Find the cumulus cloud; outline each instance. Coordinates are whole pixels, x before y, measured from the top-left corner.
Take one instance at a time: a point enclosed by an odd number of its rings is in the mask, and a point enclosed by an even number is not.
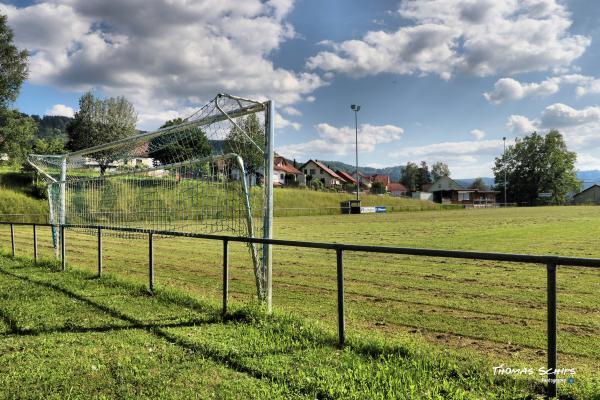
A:
[[[68,106],[61,104],[57,104],[45,112],[45,115],[52,116],[60,116],[73,117],[75,112],[74,109]]]
[[[283,112],[291,116],[302,116],[302,112],[295,108],[291,106],[287,106],[282,108]]]
[[[359,76],[372,75],[384,72],[399,74],[436,74],[445,80],[458,71],[481,76],[497,74],[559,69],[569,65],[584,52],[590,43],[590,38],[579,35],[572,35],[568,31],[572,21],[566,6],[555,0],[507,0],[503,1],[487,0],[433,0],[423,1],[409,0],[401,3],[398,14],[411,22],[394,32],[370,31],[361,38],[338,43],[326,41],[321,44],[331,47],[310,58],[307,63],[308,68]]]
[[[291,128],[297,131],[301,128],[301,124],[300,123],[291,121],[285,118],[280,114],[276,112],[275,117],[275,128],[278,129],[282,129]]]
[[[30,50],[30,75],[32,82],[56,86],[77,91],[96,88],[110,96],[123,95],[132,101],[138,110],[142,125],[154,125],[156,118],[149,118],[166,110],[181,110],[192,105],[198,106],[220,92],[228,92],[248,97],[273,98],[278,104],[288,105],[305,100],[310,102],[310,94],[326,82],[315,72],[295,71],[277,67],[270,59],[270,54],[295,35],[295,30],[285,19],[293,5],[293,0],[249,0],[242,2],[230,0],[158,0],[150,2],[143,0],[46,0],[22,8],[0,3],[0,12],[7,14],[9,23],[14,31],[17,44]]]
[[[546,107],[538,116],[533,118],[517,115],[510,116],[507,122],[507,126],[514,134],[529,134],[535,131],[543,134],[552,129],[558,129],[564,137],[569,149],[577,152],[582,158],[578,158],[577,167],[582,168],[589,168],[593,163],[595,168],[600,168],[600,163],[594,163],[595,158],[589,155],[600,151],[600,106],[590,106],[579,109],[560,103],[556,103]]]
[[[307,142],[281,146],[277,148],[278,153],[283,154],[289,157],[294,157],[317,154],[344,155],[349,154],[355,150],[355,129],[349,126],[337,127],[324,123],[320,123],[314,127],[318,134],[318,138]],[[365,153],[369,153],[374,151],[377,145],[381,144],[390,143],[401,139],[404,132],[402,128],[392,125],[378,125],[363,124],[359,126],[358,139],[358,147],[360,152]]]
[[[508,119],[506,125],[508,129],[512,132],[517,135],[524,134],[529,134],[537,130],[537,123],[534,121],[532,121],[526,117],[521,115],[511,115]]]
[[[495,83],[492,91],[484,93],[484,97],[491,103],[498,104],[508,101],[514,101],[522,99],[526,97],[543,97],[551,95],[558,92],[562,85],[577,85],[576,90],[577,95],[580,96],[590,93],[600,93],[600,80],[596,79],[592,77],[578,74],[569,74],[547,78],[542,82],[523,83],[511,78],[501,78]]]
[[[470,141],[448,142],[438,143],[422,146],[406,147],[396,152],[392,153],[392,156],[404,158],[432,158],[466,156],[470,156],[486,154],[496,154],[497,150],[502,148],[503,144],[502,140],[486,140],[484,141]]]
[[[482,130],[478,129],[475,129],[470,132],[470,133],[475,139],[480,140],[484,138],[486,134],[486,132]]]

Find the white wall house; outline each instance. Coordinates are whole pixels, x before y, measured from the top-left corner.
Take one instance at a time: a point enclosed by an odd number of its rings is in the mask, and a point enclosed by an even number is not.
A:
[[[302,165],[300,169],[302,173],[306,176],[306,180],[307,184],[313,180],[321,180],[326,187],[341,187],[343,179],[332,170],[322,163],[317,160],[310,160],[303,165]]]

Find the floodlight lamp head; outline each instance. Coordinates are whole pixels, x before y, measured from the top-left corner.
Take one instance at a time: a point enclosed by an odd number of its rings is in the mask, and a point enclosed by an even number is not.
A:
[[[358,111],[360,110],[360,106],[358,105],[353,104],[352,103],[351,108],[354,111]]]

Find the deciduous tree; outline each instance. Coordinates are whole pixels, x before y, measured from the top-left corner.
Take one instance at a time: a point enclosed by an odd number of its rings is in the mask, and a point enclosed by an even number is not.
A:
[[[68,125],[67,130],[69,140],[67,145],[70,150],[79,150],[103,144],[131,136],[136,134],[136,128],[137,114],[132,104],[123,97],[103,99],[97,98],[90,92],[86,92],[79,100],[79,109],[76,113],[73,121]],[[118,156],[114,151],[109,150],[96,153],[91,157],[99,164],[101,175],[108,167]]]
[[[539,193],[551,193],[551,201],[555,203],[564,203],[569,192],[579,190],[581,183],[577,178],[574,164],[576,160],[576,153],[568,150],[561,134],[556,130],[552,130],[544,136],[536,133],[517,139],[515,144],[508,147],[504,155],[496,158],[493,169],[497,186],[501,190],[504,186],[504,175],[506,171],[507,194],[509,201],[532,204],[538,201]]]

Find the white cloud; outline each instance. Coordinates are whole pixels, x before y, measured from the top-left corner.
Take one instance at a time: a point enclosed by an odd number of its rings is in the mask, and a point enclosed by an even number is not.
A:
[[[577,85],[576,92],[578,96],[590,93],[600,93],[600,80],[596,79],[592,77],[578,74],[570,74],[547,78],[543,82],[522,83],[512,78],[500,78],[494,85],[493,91],[484,93],[484,97],[491,103],[498,104],[508,101],[514,101],[522,99],[526,97],[545,97],[557,93],[560,89],[561,85]]]
[[[17,44],[30,50],[30,78],[33,83],[52,85],[76,91],[96,88],[110,96],[123,95],[133,102],[141,116],[182,110],[187,107],[200,105],[221,91],[254,98],[272,98],[280,105],[288,105],[309,99],[312,91],[327,83],[316,73],[290,70],[276,67],[269,56],[286,41],[295,36],[294,28],[285,20],[293,5],[293,0],[248,0],[241,2],[230,0],[158,0],[150,2],[143,0],[48,0],[20,8],[0,3],[0,12],[8,14],[8,23],[14,30]],[[142,124],[154,119],[141,117]]]
[[[403,164],[409,161],[416,162],[424,160],[431,164],[437,161],[446,162],[449,166],[453,177],[464,178],[479,176],[490,176],[493,162],[493,158],[501,154],[503,147],[503,140],[477,140],[475,141],[462,141],[437,143],[421,146],[413,146],[400,148],[396,151],[392,152],[390,156],[397,160],[396,164]]]
[[[512,132],[517,135],[524,134],[530,134],[537,130],[536,123],[528,119],[527,117],[519,115],[512,115],[508,118],[506,126]]]
[[[60,116],[73,117],[75,112],[74,112],[73,108],[67,106],[62,104],[57,104],[45,112],[45,115],[54,116]]]
[[[275,127],[276,129],[280,129],[291,128],[297,131],[301,128],[301,124],[297,122],[290,121],[285,118],[280,114],[276,112],[275,115]]]
[[[315,128],[320,138],[306,142],[281,146],[277,148],[278,153],[283,154],[289,157],[308,156],[312,156],[315,154],[344,155],[349,154],[354,151],[356,138],[355,135],[355,128],[347,126],[337,127],[324,123],[319,123]],[[367,124],[363,124],[359,126],[358,137],[358,148],[361,153],[369,153],[374,151],[376,146],[380,144],[390,143],[401,139],[404,132],[402,128],[392,125],[383,125],[379,126]]]
[[[361,76],[383,73],[408,74],[436,74],[447,80],[454,72],[461,71],[480,76],[486,76],[498,73],[514,73],[545,70],[555,70],[568,66],[583,53],[590,43],[590,38],[579,35],[571,35],[568,31],[572,21],[566,6],[555,0],[503,0],[435,0],[423,1],[410,0],[400,3],[399,16],[411,21],[411,25],[401,27],[396,32],[370,31],[359,40],[350,40],[339,43],[326,41],[322,43],[332,49],[320,52],[306,62],[309,68]]]
[[[534,131],[544,134],[551,129],[558,129],[565,139],[569,149],[578,153],[577,167],[587,169],[600,168],[600,162],[596,162],[596,156],[600,151],[600,106],[591,106],[577,109],[561,103],[555,103],[545,108],[538,117],[532,118],[515,115],[508,118],[507,125],[515,134],[530,134]]]
[[[486,132],[482,130],[478,129],[475,129],[470,132],[470,133],[475,139],[480,140],[484,138],[486,134]]]
[[[282,108],[282,111],[291,116],[302,116],[302,112],[295,108],[290,106],[287,106]]]
[[[502,140],[487,140],[483,141],[470,141],[448,142],[438,143],[422,146],[405,147],[391,154],[393,157],[410,158],[431,158],[465,156],[469,156],[487,154],[496,154],[497,150],[502,148],[503,144]]]

